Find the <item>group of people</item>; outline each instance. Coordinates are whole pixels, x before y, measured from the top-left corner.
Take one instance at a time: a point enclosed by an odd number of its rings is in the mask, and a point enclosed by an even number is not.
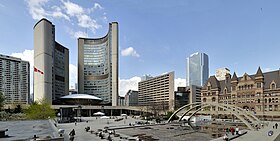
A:
[[[73,128],[69,134],[69,137],[70,141],[74,141],[75,136],[76,134],[75,135],[75,131]],[[111,130],[108,132],[109,134],[107,138],[107,140],[112,141],[111,135],[116,133],[115,132],[113,129],[113,131]],[[102,139],[104,139],[105,136],[101,130],[100,132],[96,132],[96,135]],[[90,128],[88,125],[85,129],[87,133],[90,129]]]
[[[115,130],[110,130],[108,131],[107,129],[101,130],[101,129],[95,132],[96,131],[90,130],[90,128],[88,125],[86,128],[85,126],[85,131],[88,132],[93,133],[91,134],[95,133],[94,134],[102,139],[105,139],[105,133],[109,133],[109,134],[106,139],[110,141],[112,140],[111,135],[114,134],[115,134]]]
[[[102,139],[104,139],[105,136],[102,131],[101,131],[96,134],[96,135]],[[115,132],[114,131],[110,131],[108,132],[109,134],[107,138],[107,140],[112,141],[111,134],[115,134]]]
[[[232,135],[237,134],[235,135],[240,135],[241,133],[241,131],[240,131],[238,126],[235,127],[237,128],[232,127],[228,128],[225,128],[225,132],[228,133],[230,132]]]
[[[236,128],[232,127],[228,128],[225,128],[225,131],[226,133],[223,138],[225,141],[228,141],[229,139],[228,134],[229,132],[233,135],[237,134],[235,135],[241,135],[242,134],[241,131],[237,125]]]

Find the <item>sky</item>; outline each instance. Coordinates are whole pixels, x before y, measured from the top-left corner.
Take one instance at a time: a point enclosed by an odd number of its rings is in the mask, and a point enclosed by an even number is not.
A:
[[[280,49],[280,1],[274,0],[236,0],[232,1],[220,0],[164,0],[133,0],[83,0],[1,0],[0,3],[0,54],[10,55],[19,57],[30,62],[32,71],[33,65],[33,27],[36,22],[44,17],[50,20],[55,25],[56,41],[70,49],[70,88],[77,82],[77,37],[86,37],[95,38],[105,36],[108,31],[108,26],[110,22],[118,21],[119,25],[119,73],[120,95],[124,95],[129,89],[137,90],[137,84],[140,80],[141,75],[148,74],[155,76],[168,72],[175,71],[175,86],[184,86],[186,75],[186,58],[194,52],[205,52],[209,57],[209,69],[210,75],[214,75],[217,68],[228,67],[231,71],[231,73],[236,72],[239,77],[246,72],[249,74],[255,74],[259,65],[264,72],[280,69],[280,61],[279,57]],[[31,82],[33,82],[33,75],[31,71]]]

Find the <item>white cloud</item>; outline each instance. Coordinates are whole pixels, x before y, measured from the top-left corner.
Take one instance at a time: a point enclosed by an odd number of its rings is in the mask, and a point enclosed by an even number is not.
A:
[[[70,21],[70,19],[67,15],[63,13],[60,7],[54,6],[52,7],[54,10],[52,14],[53,17],[58,18],[64,18],[69,21]]]
[[[94,32],[102,26],[100,25],[95,21],[97,20],[91,19],[88,15],[84,14],[81,14],[83,15],[78,15],[76,16],[78,20],[78,24],[79,26],[84,28],[88,28],[92,30],[92,32]]]
[[[121,55],[123,56],[127,56],[140,57],[140,56],[133,47],[130,47],[126,48],[122,50],[121,51]]]
[[[178,78],[177,77],[174,81],[174,90],[177,90],[177,87],[186,87],[186,79]]]
[[[34,58],[34,50],[26,50],[21,53],[13,53],[10,55],[14,57],[21,58],[23,60],[28,61],[30,65],[30,92],[33,93],[33,74]]]
[[[128,91],[129,90],[138,90],[138,82],[142,81],[141,80],[141,78],[136,76],[134,77],[133,77],[129,79],[119,79],[119,94],[120,96],[124,96]]]
[[[96,19],[100,19],[99,18],[93,19],[89,14],[94,11],[104,9],[100,4],[96,3],[93,4],[95,5],[91,8],[85,8],[79,5],[68,0],[62,0],[60,1],[61,3],[54,6],[49,6],[47,5],[49,1],[50,0],[26,0],[26,1],[28,8],[30,14],[34,20],[39,20],[42,18],[48,18],[65,19],[71,23],[73,23],[73,21],[77,21],[77,25],[83,28],[87,28],[91,30],[94,34],[97,29],[98,29],[102,27],[97,21]],[[99,16],[100,17],[101,21],[105,21],[108,19],[107,18],[104,14]]]
[[[74,32],[74,31],[70,29],[67,31],[71,36],[72,38],[76,39],[80,37],[86,37],[84,38],[88,37],[88,34],[86,32],[78,31]]]
[[[83,37],[88,37],[88,34],[84,32],[80,31],[78,31],[74,33],[74,35],[76,38]]]
[[[77,4],[73,3],[69,1],[62,1],[64,0],[60,1],[62,2],[66,11],[66,13],[70,15],[71,16],[79,15],[84,13],[84,9],[80,6]]]
[[[97,9],[105,9],[98,3],[94,3],[94,7],[92,8]]]
[[[34,62],[34,57],[33,59],[34,54],[34,50],[26,50],[21,53],[12,53],[11,56],[19,58],[23,59],[21,60],[29,61],[30,65],[30,68],[32,66],[33,68]]]
[[[274,70],[271,68],[264,68],[264,72],[268,72]]]
[[[138,82],[142,81],[141,80],[141,77],[134,76],[136,77],[133,77],[129,79],[119,79],[119,94],[120,96],[124,96],[129,90],[134,90],[138,91]],[[177,87],[185,87],[186,85],[186,80],[181,78],[176,78],[174,81],[174,90],[177,90]]]
[[[88,28],[92,30],[92,32],[94,32],[98,29],[101,28],[101,24],[100,26],[95,19],[93,19],[88,15],[87,15],[85,11],[89,11],[88,10],[84,8],[77,4],[73,3],[69,1],[62,1],[64,0],[60,1],[62,2],[64,6],[62,7],[65,9],[66,13],[73,17],[76,17],[78,21],[78,25],[81,27],[86,28]]]
[[[31,15],[33,19],[38,20],[42,18],[44,18],[48,16],[48,15],[44,8],[42,7],[49,1],[47,0],[26,0],[29,10],[29,12]]]
[[[87,12],[90,13],[91,13],[97,10],[103,10],[104,8],[98,3],[94,3],[94,6],[91,8],[87,9]]]
[[[77,83],[77,66],[73,65],[74,64],[69,64],[69,88],[74,88],[75,87],[75,83]]]
[[[39,20],[43,18],[49,18],[53,17],[54,18],[63,18],[69,21],[70,21],[70,19],[67,15],[63,13],[61,8],[57,6],[53,6],[52,9],[48,10],[46,10],[46,4],[47,4],[49,0],[26,0],[28,8],[29,8],[29,12],[34,20]]]

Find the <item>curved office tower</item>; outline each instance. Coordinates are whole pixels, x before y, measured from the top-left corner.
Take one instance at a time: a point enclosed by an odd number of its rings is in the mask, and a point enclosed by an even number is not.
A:
[[[38,101],[45,100],[50,104],[54,101],[63,96],[68,95],[69,87],[69,50],[60,44],[55,41],[55,26],[51,22],[46,19],[42,19],[36,23],[33,29],[34,31],[34,85],[34,101]]]
[[[78,41],[78,93],[83,93],[93,95],[99,97],[103,100],[103,104],[109,104],[113,106],[117,106],[118,96],[118,22],[114,22],[109,24],[109,30],[106,36],[99,38],[79,38]]]

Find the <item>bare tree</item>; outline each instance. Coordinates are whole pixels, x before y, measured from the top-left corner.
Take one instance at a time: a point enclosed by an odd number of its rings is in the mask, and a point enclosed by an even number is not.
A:
[[[1,110],[5,103],[4,104],[5,101],[5,97],[1,91],[0,93],[0,110]]]

